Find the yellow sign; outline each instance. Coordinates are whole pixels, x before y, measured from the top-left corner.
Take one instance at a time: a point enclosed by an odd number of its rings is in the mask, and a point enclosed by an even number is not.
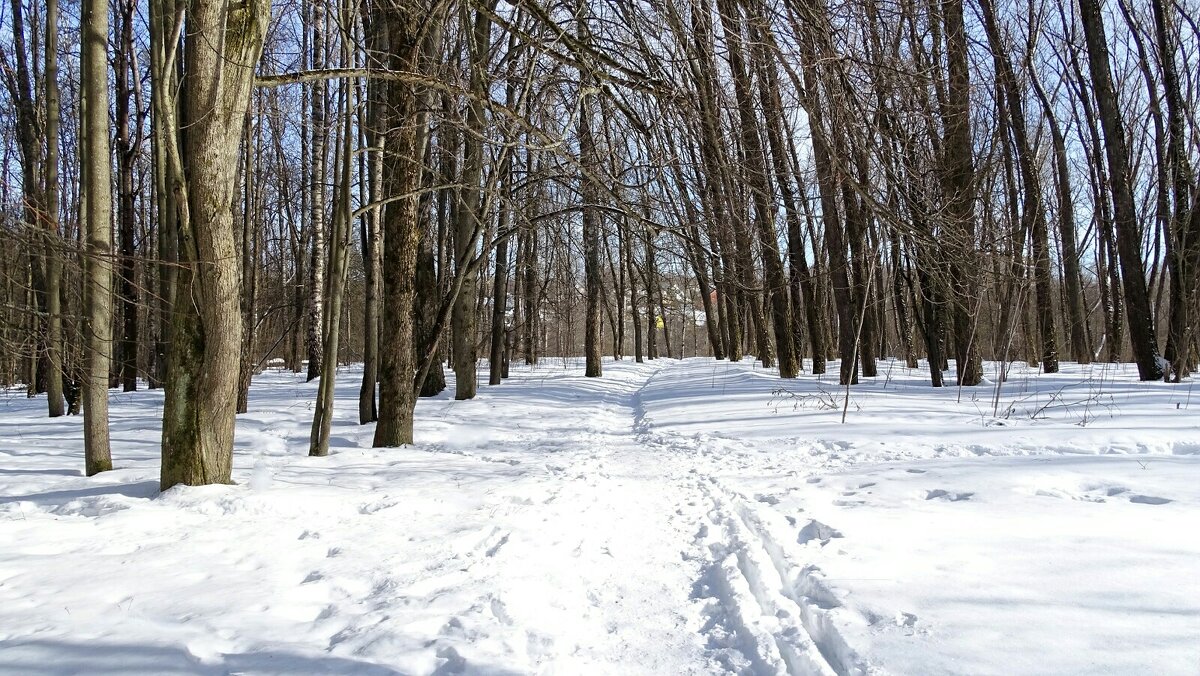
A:
[[[665,323],[663,317],[659,316],[656,316],[656,328],[661,329],[665,328]]]

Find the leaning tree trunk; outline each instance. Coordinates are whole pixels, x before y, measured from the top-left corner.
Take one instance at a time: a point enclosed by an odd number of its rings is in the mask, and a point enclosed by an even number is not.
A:
[[[163,419],[161,485],[164,490],[178,484],[197,485],[230,482],[242,328],[240,305],[241,272],[232,212],[240,141],[254,76],[269,18],[269,3],[263,0],[234,4],[228,0],[191,0],[184,40],[185,71],[181,88],[188,93],[178,126],[187,130],[185,147],[169,149],[173,190],[180,200],[178,275],[176,281],[176,297],[191,300],[174,305]],[[157,40],[169,39],[169,35],[156,35]]]
[[[1155,332],[1154,319],[1146,282],[1141,246],[1141,237],[1134,200],[1131,169],[1122,118],[1115,92],[1110,67],[1108,44],[1098,0],[1080,0],[1079,5],[1084,31],[1091,77],[1105,141],[1105,149],[1108,160],[1116,241],[1131,342],[1141,380],[1156,380],[1162,377]]]
[[[329,441],[333,417],[340,321],[348,267],[349,243],[352,216],[350,187],[351,179],[353,138],[351,92],[348,82],[343,81],[340,88],[342,127],[340,138],[341,142],[337,155],[340,164],[335,168],[335,190],[331,237],[329,241],[324,315],[322,325],[323,368],[319,377],[318,393],[310,436],[309,456],[327,456],[329,451]],[[343,61],[348,63],[348,35],[343,34]],[[349,19],[348,13],[343,13],[343,18]]]
[[[815,361],[823,358],[824,348],[819,329],[819,321],[815,290],[804,247],[800,210],[792,186],[788,170],[788,151],[784,139],[784,124],[783,109],[775,63],[771,58],[764,29],[755,25],[758,30],[753,49],[754,61],[758,76],[759,94],[770,152],[771,164],[782,202],[788,234],[788,251],[791,324],[789,328],[794,346],[797,371],[803,370],[803,339],[807,330]],[[785,357],[780,353],[781,369]]]
[[[744,168],[754,214],[753,218],[763,264],[763,280],[770,310],[778,361],[780,378],[795,378],[800,370],[792,329],[791,308],[788,297],[788,284],[780,257],[778,238],[774,222],[774,210],[771,205],[772,192],[759,130],[760,123],[755,113],[751,84],[751,75],[743,52],[742,23],[737,3],[730,0],[721,0],[720,5],[737,104]]]
[[[1058,225],[1061,247],[1061,256],[1064,284],[1064,295],[1072,359],[1083,364],[1091,363],[1092,357],[1087,343],[1083,293],[1081,282],[1079,256],[1075,229],[1074,196],[1072,192],[1065,137],[1055,116],[1052,105],[1035,72],[1030,72],[1033,89],[1040,103],[1049,128],[1054,156],[1054,171],[1058,209]]]
[[[1171,364],[1172,379],[1178,383],[1189,370],[1190,343],[1196,329],[1191,325],[1195,312],[1196,277],[1200,264],[1200,234],[1197,230],[1196,205],[1192,203],[1192,192],[1200,188],[1193,185],[1192,170],[1186,145],[1187,133],[1184,128],[1185,108],[1175,61],[1176,44],[1174,6],[1159,0],[1151,0],[1156,38],[1163,79],[1163,89],[1168,115],[1168,130],[1166,161],[1170,169],[1172,200],[1169,238],[1172,243],[1168,253],[1171,276],[1171,295],[1168,344],[1165,357]]]
[[[483,228],[487,216],[484,212],[481,188],[484,161],[482,136],[484,129],[484,115],[482,97],[486,97],[488,83],[485,73],[489,54],[491,25],[489,11],[476,11],[469,39],[470,49],[470,77],[472,96],[467,107],[466,121],[469,131],[464,135],[462,185],[459,204],[455,212],[455,226],[454,239],[455,259],[459,264],[458,275],[465,275],[460,293],[453,307],[451,356],[455,375],[455,400],[473,399],[477,391],[477,324],[476,303],[478,299],[478,276],[469,263],[477,256],[472,244],[477,240],[477,232]]]
[[[1023,188],[1021,209],[1022,228],[1031,239],[1037,322],[1040,341],[1040,360],[1045,373],[1056,373],[1059,369],[1056,329],[1052,304],[1052,287],[1048,231],[1042,196],[1040,170],[1025,123],[1024,100],[1007,54],[1009,50],[1002,40],[991,0],[980,0],[985,28],[1002,92],[1007,101],[1007,121],[1011,129]]]

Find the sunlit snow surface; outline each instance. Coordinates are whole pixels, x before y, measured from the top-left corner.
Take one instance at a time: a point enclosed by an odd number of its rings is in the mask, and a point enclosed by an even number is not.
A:
[[[926,372],[888,361],[846,397],[831,375],[786,381],[752,363],[660,360],[642,365],[607,361],[603,379],[584,379],[581,363],[545,360],[465,403],[443,396],[420,402],[414,448],[370,450],[373,425],[357,426],[358,368],[340,370],[330,458],[305,458],[316,384],[290,373],[268,372],[254,380],[250,413],[238,418],[235,485],[157,491],[161,392],[112,393],[112,443],[117,471],[82,478],[80,418],[45,419],[45,400],[0,392],[0,673],[9,674],[349,673],[354,674],[829,674],[1058,674],[1062,673],[1193,674],[1200,672],[1200,393],[1190,384],[1138,383],[1132,366],[1067,364],[1053,377],[1017,365],[998,391],[994,364],[983,387],[931,389]]]

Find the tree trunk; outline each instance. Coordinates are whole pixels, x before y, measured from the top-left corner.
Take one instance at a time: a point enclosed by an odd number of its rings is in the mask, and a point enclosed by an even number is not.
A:
[[[181,89],[189,93],[177,127],[187,129],[186,147],[171,151],[172,189],[180,199],[179,262],[176,296],[189,298],[191,302],[175,304],[163,419],[161,485],[164,490],[178,484],[195,485],[230,482],[242,325],[239,303],[241,276],[232,211],[239,145],[254,74],[267,26],[270,8],[265,0],[233,5],[227,0],[193,0],[189,7],[183,54],[186,67]]]
[[[1086,336],[1086,321],[1083,307],[1084,301],[1081,280],[1078,246],[1076,239],[1074,204],[1065,138],[1054,113],[1052,105],[1035,72],[1031,72],[1032,85],[1042,107],[1044,118],[1048,124],[1053,148],[1061,254],[1068,335],[1071,346],[1071,358],[1082,364],[1090,363],[1092,359]]]
[[[586,377],[598,377],[602,375],[600,330],[601,316],[602,273],[600,261],[600,214],[598,210],[599,190],[592,175],[600,166],[592,127],[594,78],[586,66],[579,70],[580,94],[578,128],[580,163],[583,172],[580,177],[582,202],[582,230],[584,253],[586,307],[585,314],[584,348]],[[584,45],[591,42],[587,11],[581,1],[577,18],[580,40]]]
[[[86,374],[83,381],[85,471],[88,476],[112,469],[108,422],[108,382],[112,356],[112,300],[111,169],[107,49],[109,23],[107,2],[100,0],[85,0],[81,8],[81,31],[82,121],[81,164],[85,197],[83,212],[86,248],[85,301]]]
[[[962,386],[975,386],[982,380],[982,368],[976,333],[976,299],[978,282],[975,267],[975,176],[970,111],[970,73],[967,55],[968,47],[963,15],[963,0],[941,0],[945,34],[947,69],[946,95],[942,108],[942,120],[945,127],[941,171],[948,231],[947,244],[950,281],[953,298],[950,310],[958,384]]]
[[[352,97],[349,82],[344,80],[340,83],[341,115],[342,128],[337,156],[340,162],[335,171],[332,229],[327,269],[326,300],[322,330],[323,362],[310,437],[309,456],[326,456],[329,452],[329,440],[333,417],[341,315],[348,267],[349,245],[352,215],[351,196],[351,175],[353,154]],[[342,36],[343,52],[343,63],[349,63],[349,35],[344,32]],[[342,26],[349,26],[351,19],[348,12],[342,12]]]
[[[312,240],[309,285],[306,298],[307,324],[306,342],[308,363],[306,380],[311,381],[322,374],[324,350],[322,346],[325,297],[327,219],[326,214],[326,187],[328,182],[327,141],[329,135],[328,114],[328,82],[322,79],[312,87],[310,104],[312,127],[309,204],[311,211],[309,223]],[[325,67],[327,43],[326,14],[323,1],[312,2],[311,53],[312,68],[320,70]]]
[[[991,0],[980,0],[984,23],[1000,86],[1007,103],[1007,121],[1011,129],[1023,188],[1021,207],[1022,228],[1031,238],[1038,332],[1040,339],[1040,358],[1044,373],[1058,373],[1058,352],[1052,298],[1053,294],[1050,267],[1048,232],[1042,197],[1040,170],[1025,124],[1024,101],[1007,54],[1009,50],[1002,40]]]
[[[502,382],[505,350],[506,322],[508,299],[508,277],[510,238],[511,212],[507,199],[502,199],[499,207],[500,211],[499,233],[496,244],[495,267],[492,290],[492,308],[489,359],[489,385],[498,385]],[[511,166],[506,162],[504,177],[500,188],[502,196],[507,193],[510,181]]]
[[[359,423],[366,424],[378,420],[376,390],[379,374],[379,355],[380,324],[382,231],[380,221],[382,208],[374,206],[362,216],[360,227],[364,264],[364,368],[359,397]],[[378,124],[379,103],[378,98],[379,82],[368,80],[366,87],[365,120],[360,119],[367,147],[375,149],[382,140]],[[367,181],[367,203],[374,205],[379,200],[382,164],[382,152],[376,149],[368,153],[367,167],[359,179]],[[379,44],[368,45],[368,64],[378,51]],[[369,32],[369,39],[378,40],[378,32]]]
[[[130,104],[134,97],[130,82],[130,61],[133,57],[133,22],[134,2],[121,1],[116,15],[120,18],[119,37],[114,63],[116,78],[115,91],[118,215],[120,266],[118,292],[121,308],[121,333],[117,348],[118,376],[123,391],[128,392],[137,390],[138,316],[139,310],[138,287],[135,275],[135,231],[136,227],[134,171],[139,142],[135,137],[130,122]]]
[[[46,145],[44,209],[45,217],[45,262],[46,356],[47,360],[46,387],[49,418],[64,415],[63,358],[64,342],[62,308],[62,279],[63,258],[61,229],[59,223],[59,150],[60,104],[58,81],[58,0],[47,0],[44,80]]]
[[[413,334],[414,283],[421,232],[421,221],[416,193],[420,186],[427,139],[426,117],[420,111],[425,99],[411,84],[390,80],[384,87],[380,110],[380,129],[384,130],[383,197],[391,200],[384,208],[383,292],[381,341],[379,418],[373,441],[374,447],[394,447],[413,443],[413,416],[417,391],[413,384],[416,375]],[[391,71],[422,72],[427,66],[423,58],[423,39],[441,21],[439,16],[430,17],[424,8],[413,5],[384,5],[376,8],[372,23],[378,22],[386,37],[382,44],[389,45],[383,61]]]
[[[1131,171],[1121,114],[1113,87],[1109,59],[1108,44],[1098,0],[1079,0],[1080,15],[1084,31],[1092,83],[1103,131],[1108,162],[1116,241],[1133,352],[1141,380],[1156,380],[1162,377],[1152,311],[1146,283],[1141,247],[1141,235],[1134,203]]]
[[[763,264],[763,280],[771,311],[780,378],[795,378],[800,370],[792,330],[791,309],[787,295],[788,285],[780,258],[777,233],[774,225],[775,213],[771,205],[772,191],[766,167],[765,155],[759,135],[760,124],[755,112],[749,72],[744,54],[740,13],[734,0],[722,0],[720,5],[737,103],[745,174],[754,212],[754,221]],[[757,17],[751,15],[751,21],[757,21]],[[768,366],[769,358],[763,365]]]

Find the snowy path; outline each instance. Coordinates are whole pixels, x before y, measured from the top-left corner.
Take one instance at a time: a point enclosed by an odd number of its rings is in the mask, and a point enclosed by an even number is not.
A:
[[[1187,410],[1189,389],[1131,383],[1127,374],[1074,372],[1050,381],[1013,378],[1005,403],[1035,415],[981,416],[983,391],[968,398],[923,387],[920,373],[891,373],[854,391],[850,426],[824,404],[833,387],[807,374],[781,393],[779,379],[752,366],[697,360],[635,363],[606,363],[604,379],[585,379],[577,363],[514,368],[514,378],[466,403],[443,396],[420,402],[415,448],[370,450],[372,427],[355,425],[358,370],[341,372],[330,458],[304,458],[314,387],[287,373],[267,373],[255,381],[249,413],[239,418],[234,486],[156,492],[160,393],[113,394],[113,442],[118,470],[92,479],[81,477],[79,419],[46,420],[39,400],[0,394],[0,674],[123,673],[614,674],[1185,673],[1200,661],[1200,521],[1200,431]],[[1111,414],[1078,424],[1097,405]]]

